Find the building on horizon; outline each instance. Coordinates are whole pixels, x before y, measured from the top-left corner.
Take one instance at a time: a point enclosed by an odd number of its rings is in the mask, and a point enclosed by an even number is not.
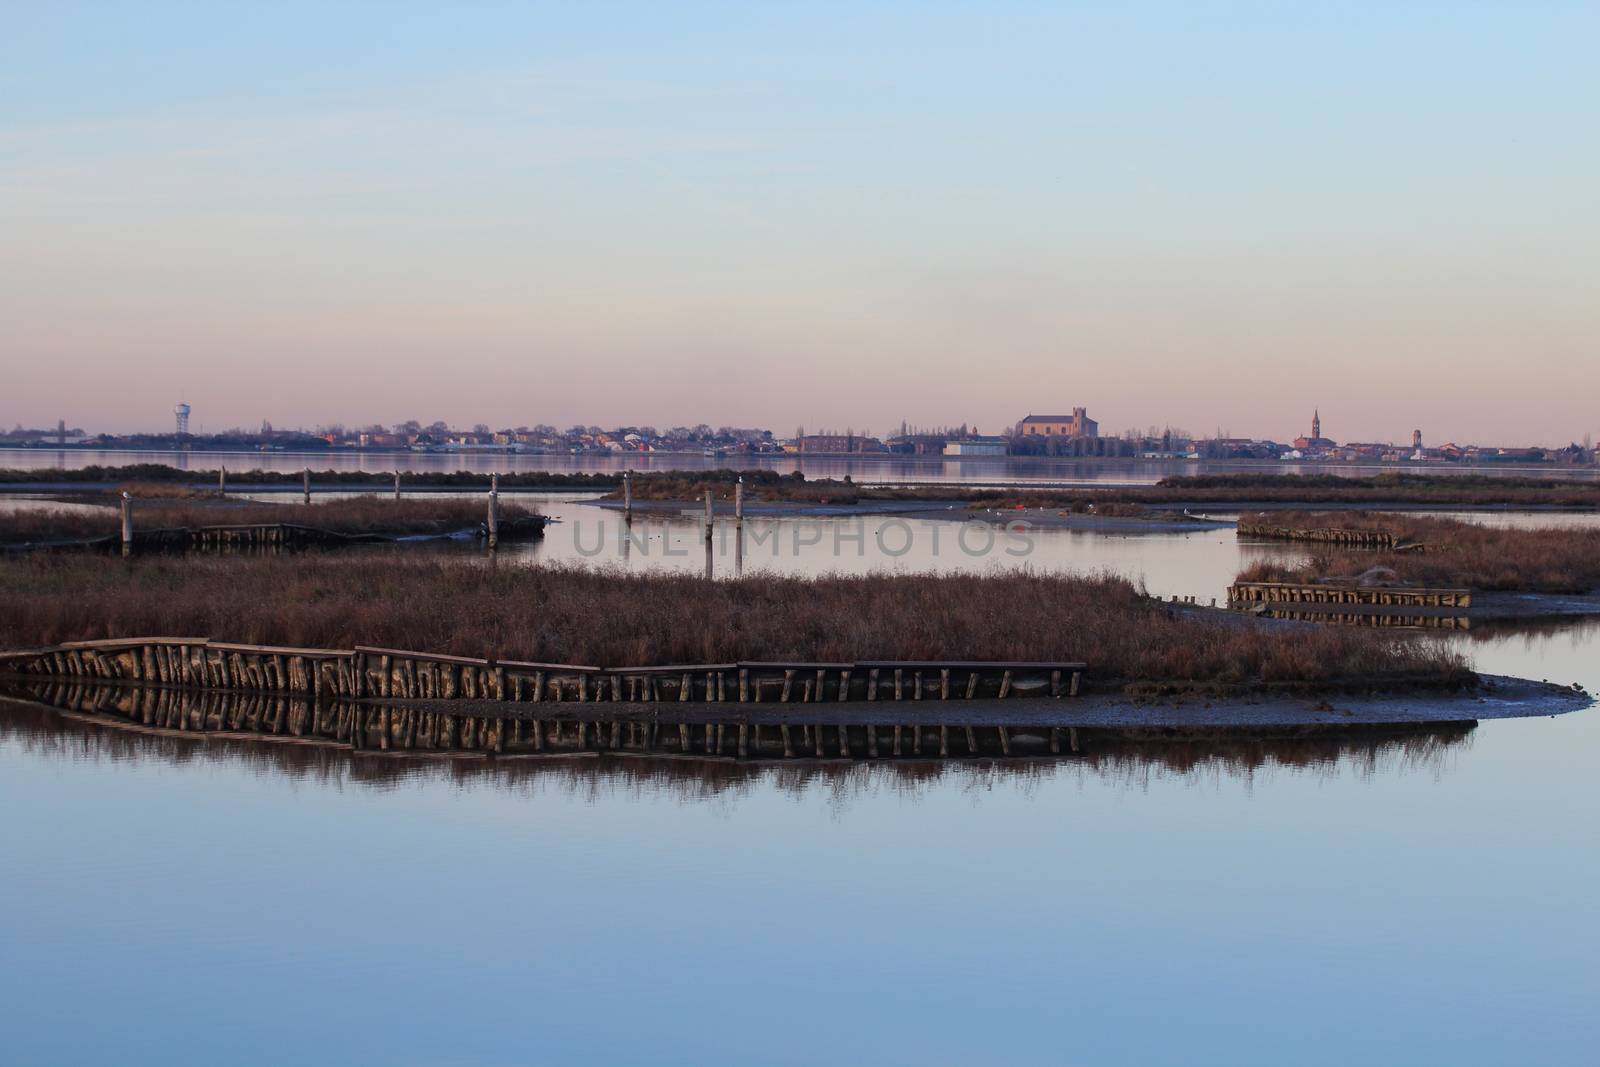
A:
[[[1008,442],[1004,436],[987,436],[972,434],[963,438],[951,440],[945,443],[942,454],[948,457],[959,457],[963,458],[976,457],[1005,456],[1008,452]]]
[[[1094,438],[1099,436],[1098,423],[1087,416],[1086,407],[1073,407],[1071,416],[1027,414],[1016,426],[1016,437],[1040,436],[1072,438]]]
[[[818,433],[798,436],[785,444],[784,451],[813,454],[842,454],[875,453],[888,451],[878,438],[851,433],[839,434]]]
[[[1336,448],[1336,442],[1322,436],[1320,417],[1320,410],[1314,410],[1310,436],[1297,437],[1293,443],[1294,449],[1301,452]]]

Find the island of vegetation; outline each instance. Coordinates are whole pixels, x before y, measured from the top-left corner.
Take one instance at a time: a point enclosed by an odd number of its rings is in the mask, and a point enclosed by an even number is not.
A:
[[[444,497],[391,499],[370,496],[297,503],[265,503],[194,491],[183,492],[165,485],[133,484],[128,486],[136,544],[183,547],[223,540],[225,532],[271,529],[295,531],[295,540],[323,544],[388,541],[399,539],[483,535],[487,509],[481,499]],[[109,492],[58,497],[54,506],[8,512],[0,521],[0,549],[115,547],[121,540],[121,494]],[[515,503],[498,504],[498,538],[539,537],[545,521],[536,509]]]
[[[925,501],[958,502],[980,508],[1025,506],[1083,511],[1118,506],[1124,516],[1139,514],[1141,508],[1176,510],[1191,506],[1230,510],[1318,505],[1344,508],[1473,509],[1536,508],[1578,510],[1600,509],[1600,483],[1564,479],[1394,472],[1368,477],[1249,473],[1169,477],[1149,486],[1019,487],[1015,485],[977,488],[943,484],[865,486],[846,479],[809,479],[801,472],[781,473],[770,469],[645,472],[631,475],[635,501],[697,502],[708,488],[721,500],[731,500],[735,483],[743,479],[748,500],[769,503],[853,505],[865,502]],[[67,470],[49,468],[0,470],[0,488],[36,492],[40,486],[73,485],[115,486],[127,482],[161,483],[206,488],[218,485],[219,469],[186,470],[164,465],[142,464],[114,467],[92,466]],[[621,496],[622,472],[570,473],[517,471],[497,475],[502,489],[600,492]],[[473,472],[401,472],[398,479],[405,491],[487,489],[492,475]],[[382,490],[393,487],[396,473],[325,470],[310,473],[315,487]],[[298,488],[296,472],[227,470],[226,485]]]
[[[130,564],[98,556],[31,555],[0,560],[0,647],[23,648],[143,634],[197,634],[228,641],[325,649],[376,646],[506,660],[608,667],[772,661],[847,663],[858,661],[1082,662],[1089,689],[1121,693],[1238,695],[1288,689],[1296,691],[1416,687],[1456,688],[1476,681],[1459,654],[1440,645],[1356,630],[1292,629],[1225,613],[1158,603],[1120,577],[1028,574],[787,577],[764,575],[712,582],[676,573],[622,574],[552,566],[491,568],[416,556],[317,554],[288,557],[150,557]]]
[[[1354,512],[1283,512],[1241,516],[1240,535],[1306,542],[1314,546],[1307,559],[1290,562],[1261,559],[1240,573],[1238,581],[1442,587],[1458,587],[1476,591],[1585,595],[1600,590],[1600,528],[1529,528],[1501,527],[1438,517]],[[1347,533],[1349,542],[1376,544],[1376,552],[1347,547],[1339,535]]]

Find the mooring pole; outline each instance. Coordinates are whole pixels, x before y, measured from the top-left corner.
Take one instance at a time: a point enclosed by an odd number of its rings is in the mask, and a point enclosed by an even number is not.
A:
[[[623,472],[624,516],[625,522],[631,523],[632,513],[632,497],[631,470]]]
[[[123,557],[127,557],[131,555],[133,543],[132,500],[129,492],[125,491],[121,493],[121,544]]]
[[[735,577],[742,576],[743,542],[743,514],[744,498],[742,474],[737,479],[735,489]]]
[[[708,488],[705,492],[704,513],[705,576],[709,581],[713,576],[713,491]]]
[[[487,510],[487,531],[488,547],[493,548],[497,547],[498,535],[498,475],[494,473],[491,477],[491,487],[488,495]]]
[[[309,505],[311,501],[310,474],[309,466],[303,470],[302,476],[303,496],[303,503]]]
[[[397,469],[394,473],[394,499],[398,502],[401,498],[401,472]]]
[[[219,493],[226,493],[226,470],[225,465],[219,465],[218,489]]]

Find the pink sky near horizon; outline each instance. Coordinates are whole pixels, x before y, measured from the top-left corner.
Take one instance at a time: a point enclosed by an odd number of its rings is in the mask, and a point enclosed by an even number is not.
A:
[[[888,430],[904,420],[999,430],[1026,415],[1086,406],[1107,433],[1159,425],[1284,441],[1306,431],[1314,407],[1333,439],[1559,445],[1600,433],[1600,213],[1596,212],[1600,78],[1587,61],[1585,13],[1411,19],[1385,8],[1205,21],[1160,4],[1162,14],[1016,9],[1004,21],[953,11],[753,13],[620,27],[593,13],[541,10],[391,27],[382,42],[355,16],[316,9],[244,29],[183,7],[92,28],[30,12],[0,60],[0,423],[162,432],[182,397],[197,429],[444,420],[456,426],[690,424]]]

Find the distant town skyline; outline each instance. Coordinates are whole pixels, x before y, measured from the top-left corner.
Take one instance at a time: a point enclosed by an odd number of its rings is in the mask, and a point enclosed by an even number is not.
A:
[[[1593,5],[922,5],[515,5],[502,8],[284,4],[252,9],[154,2],[129,6],[18,5],[0,38],[0,366],[0,423],[72,422],[120,432],[159,428],[181,395],[205,427],[428,419],[509,426],[575,420],[885,427],[902,415],[1000,428],[1027,413],[1087,405],[1110,433],[1167,421],[1203,433],[1293,438],[1315,406],[1339,440],[1492,439],[1556,446],[1600,430],[1600,217],[1591,204],[1600,179],[1600,107],[1600,7]]]
[[[1593,462],[1592,433],[1551,445],[1524,441],[1427,436],[1416,426],[1407,437],[1383,436],[1337,440],[1323,433],[1320,408],[1313,408],[1307,432],[1292,436],[1192,430],[1180,424],[1157,422],[1115,430],[1104,428],[1080,404],[1068,415],[1031,412],[1015,421],[984,428],[972,423],[904,420],[884,431],[870,425],[798,424],[792,433],[762,425],[700,422],[562,420],[500,424],[412,419],[391,422],[341,421],[311,425],[263,421],[253,426],[207,428],[202,421],[192,424],[193,406],[180,400],[167,427],[120,432],[68,423],[0,426],[0,447],[50,447],[55,444],[83,447],[139,448],[204,447],[222,440],[230,448],[252,440],[278,447],[299,447],[296,441],[321,447],[386,449],[428,446],[494,446],[534,452],[585,450],[599,446],[649,452],[661,444],[669,451],[710,443],[746,451],[785,451],[804,441],[798,451],[855,451],[858,444],[881,450],[884,442],[900,441],[923,455],[926,445],[940,451],[946,442],[967,441],[973,447],[949,450],[946,454],[1056,454],[1055,445],[1077,442],[1065,455],[1093,456],[1136,455],[1149,447],[1174,456],[1195,448],[1200,458],[1282,458],[1294,460],[1338,452],[1397,460],[1448,459],[1541,452],[1557,462]],[[1097,439],[1124,439],[1137,443],[1120,451],[1083,447]],[[998,452],[983,441],[1008,441]]]

